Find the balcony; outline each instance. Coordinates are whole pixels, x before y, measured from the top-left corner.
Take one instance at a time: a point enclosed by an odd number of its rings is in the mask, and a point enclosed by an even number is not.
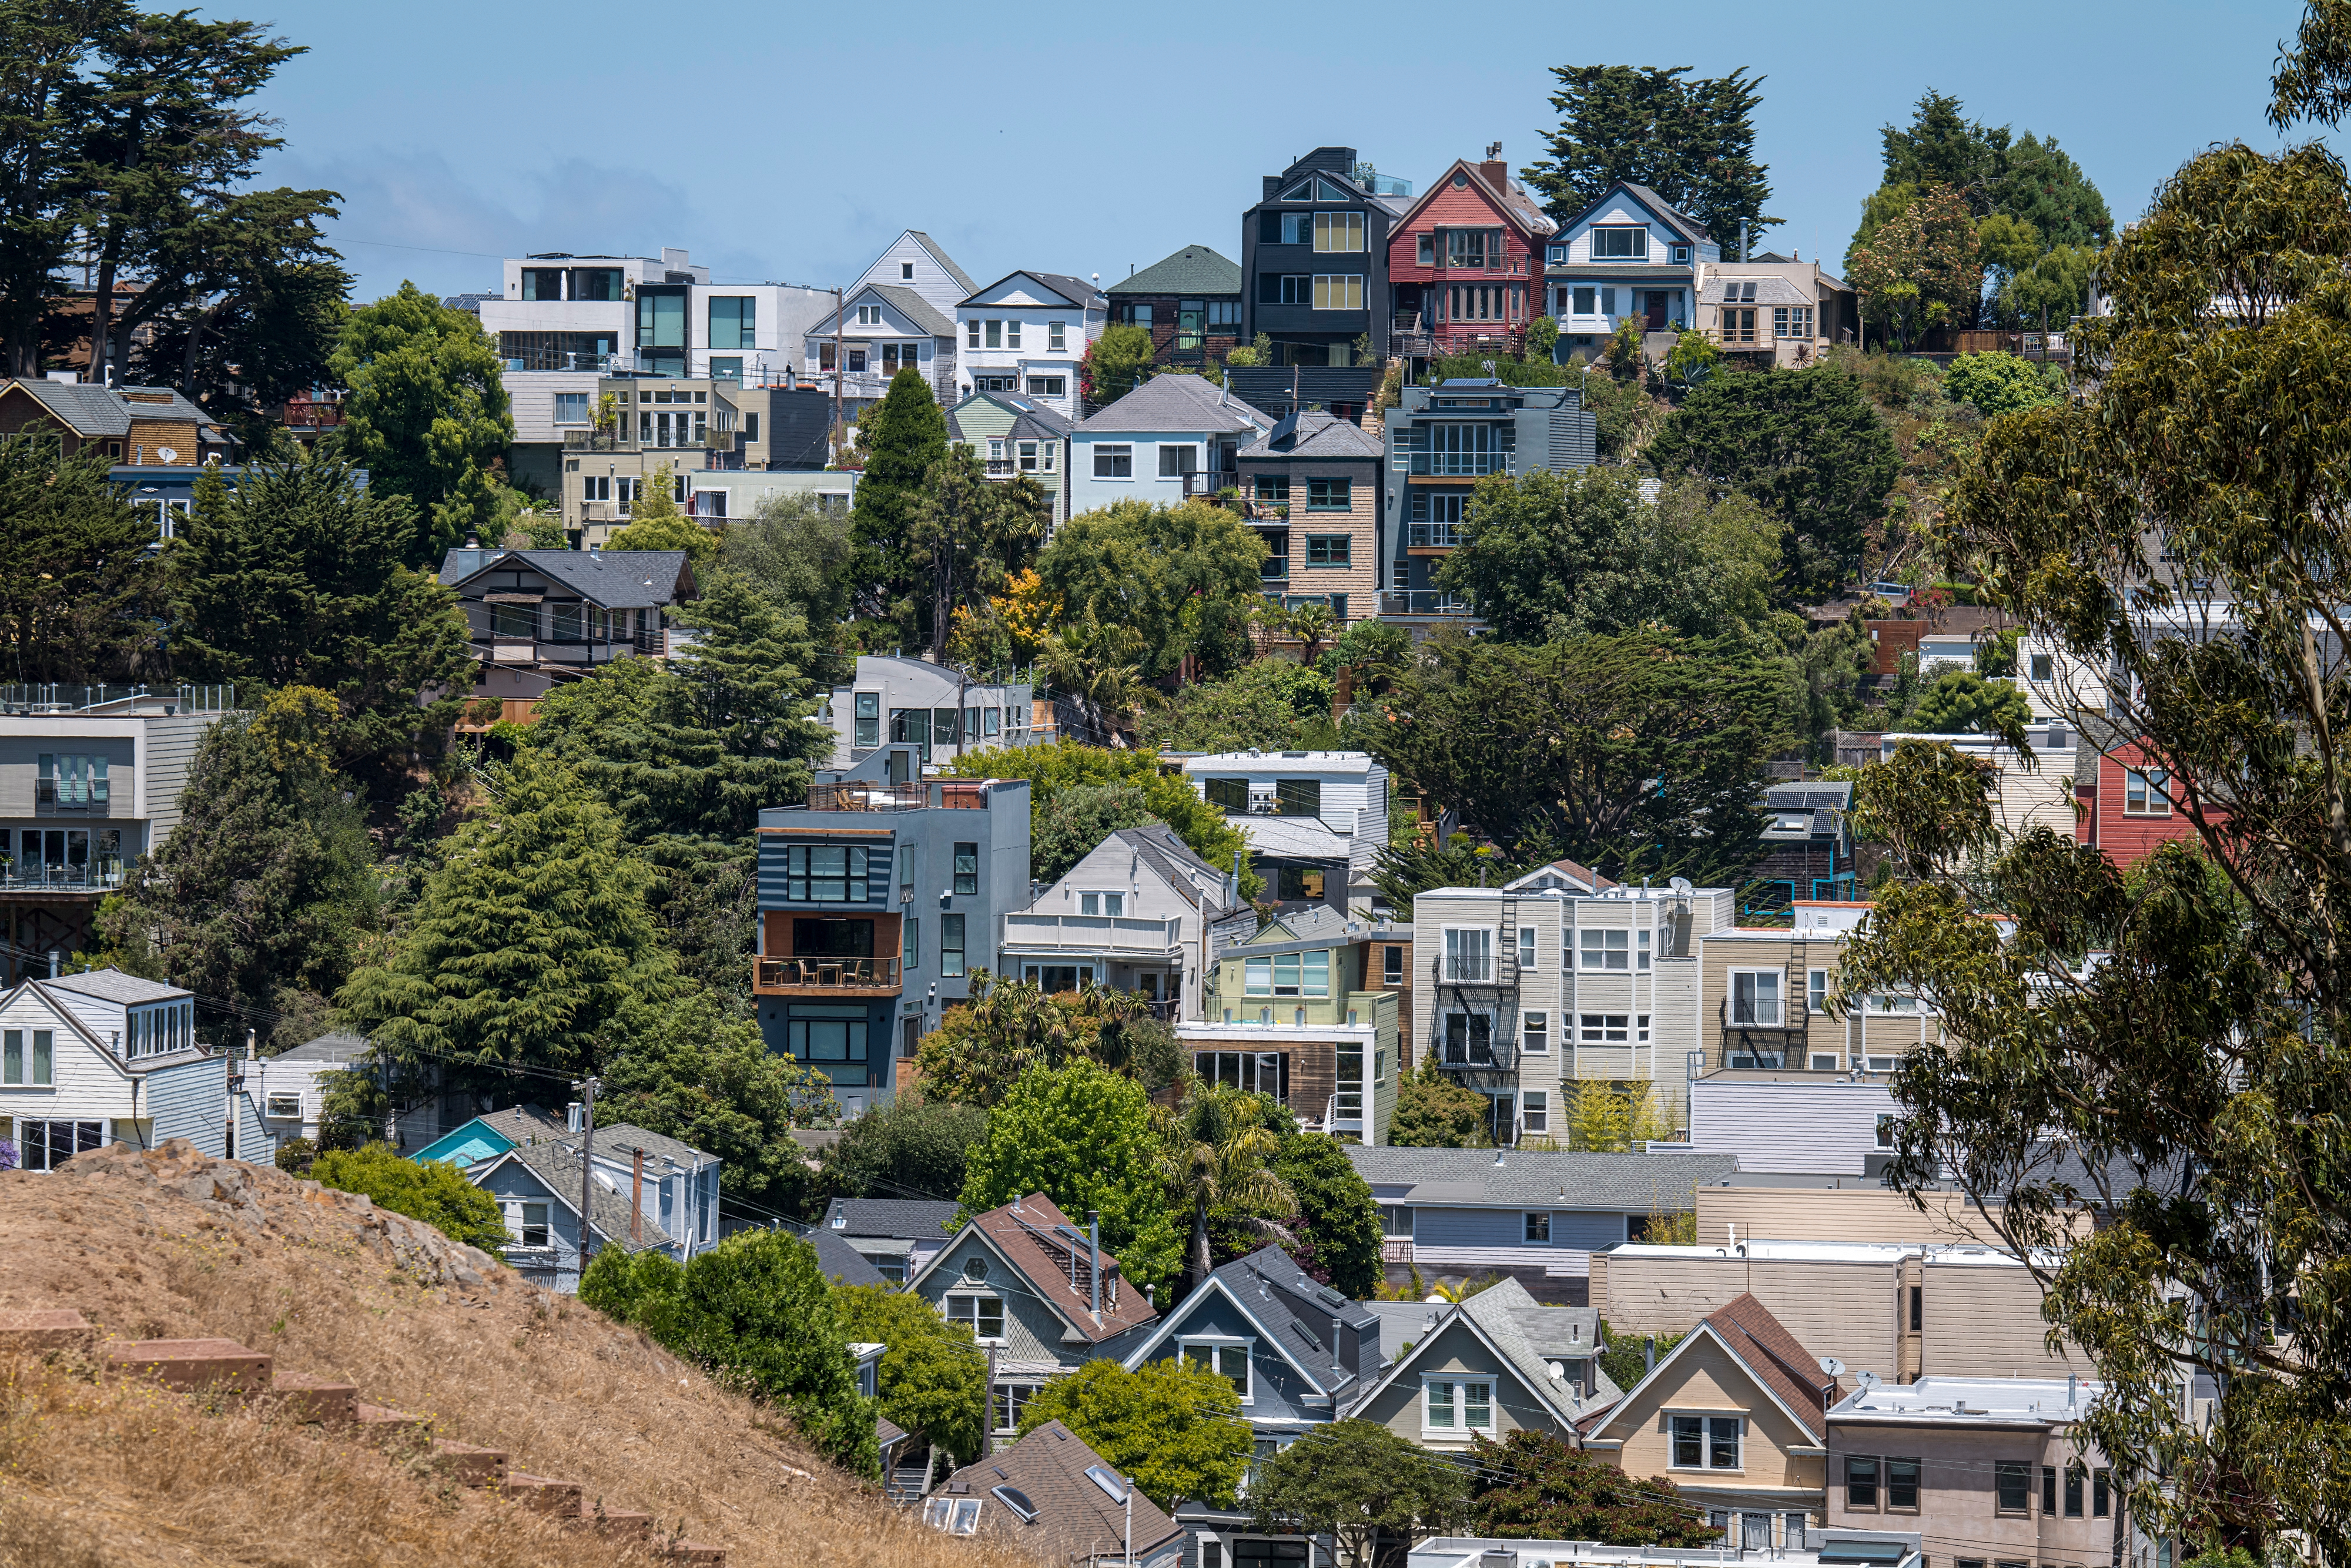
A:
[[[1410,449],[1395,454],[1398,465],[1405,467],[1410,476],[1438,477],[1477,477],[1490,474],[1516,474],[1516,452],[1508,451],[1429,451],[1422,449]]]
[[[1455,617],[1466,620],[1475,620],[1475,610],[1456,594],[1445,590],[1409,590],[1405,591],[1384,591],[1380,595],[1380,613],[1384,617]]]
[[[1409,549],[1414,550],[1433,549],[1452,549],[1468,542],[1465,525],[1454,523],[1416,523],[1409,525]]]
[[[0,894],[100,894],[121,887],[124,873],[123,863],[118,860],[102,860],[95,865],[78,864],[25,865],[0,858]]]
[[[872,812],[899,812],[923,810],[928,805],[927,788],[922,784],[889,785],[874,783],[812,784],[806,808],[812,811]]]
[[[618,453],[636,450],[633,443],[613,431],[569,428],[563,431],[565,450],[571,452]]]
[[[817,956],[813,957],[761,957],[757,960],[756,989],[762,992],[804,990],[855,990],[895,992],[901,989],[899,958]]]
[[[1180,956],[1183,946],[1180,920],[1015,913],[1003,915],[1003,947],[1008,951],[1067,953],[1162,959]]]

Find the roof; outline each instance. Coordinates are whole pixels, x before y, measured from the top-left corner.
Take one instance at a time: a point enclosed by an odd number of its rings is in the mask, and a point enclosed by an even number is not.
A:
[[[1242,289],[1242,273],[1239,266],[1206,245],[1190,245],[1123,280],[1110,285],[1106,290],[1110,295],[1200,296],[1238,295]]]
[[[869,293],[878,296],[927,334],[935,337],[956,337],[956,330],[954,321],[914,290],[901,285],[874,283],[858,291],[861,295]],[[967,278],[965,287],[969,290]]]
[[[686,1166],[719,1164],[718,1157],[680,1141],[630,1124],[617,1124],[611,1126],[595,1128],[594,1154],[600,1161],[631,1155],[637,1149],[643,1149],[649,1160],[666,1158]]]
[[[815,1249],[820,1271],[836,1285],[846,1286],[876,1285],[887,1286],[889,1282],[873,1264],[841,1238],[829,1230],[819,1228],[810,1231],[805,1238]]]
[[[925,231],[908,230],[906,235],[917,241],[949,275],[962,286],[967,297],[977,287],[969,277]]]
[[[1350,841],[1317,819],[1261,814],[1228,816],[1228,824],[1237,828],[1258,855],[1286,860],[1345,861],[1350,855]]]
[[[1332,408],[1343,403],[1365,408],[1376,398],[1384,371],[1377,366],[1243,367],[1228,365],[1225,382],[1235,398],[1246,402],[1270,416],[1279,416],[1299,406]]]
[[[1909,1385],[1880,1384],[1856,1390],[1831,1407],[1826,1417],[1834,1424],[1959,1425],[2071,1422],[2082,1418],[2105,1389],[2102,1384],[2084,1379],[1923,1376]]]
[[[1539,205],[1522,185],[1506,174],[1499,186],[1489,178],[1481,163],[1458,158],[1432,182],[1426,192],[1400,214],[1395,229],[1401,233],[1421,208],[1449,186],[1454,174],[1459,173],[1531,236],[1539,240],[1556,232],[1558,225]]]
[[[1072,427],[1072,422],[1049,406],[1019,393],[972,392],[946,413],[951,439],[971,441],[981,433],[967,434],[961,428],[960,413],[976,403],[985,403],[999,411],[1011,421],[1001,439],[1049,440],[1065,437]]]
[[[959,1205],[953,1201],[835,1197],[829,1206],[820,1228],[845,1237],[872,1237],[944,1242],[952,1233]]]
[[[1228,873],[1207,863],[1184,842],[1173,829],[1160,822],[1116,830],[1103,841],[1116,840],[1135,852],[1176,893],[1197,908],[1205,903],[1196,880],[1205,873],[1220,890],[1228,886]],[[1207,912],[1213,915],[1243,907],[1239,901],[1221,902]]]
[[[1280,428],[1240,447],[1237,455],[1244,459],[1336,459],[1379,460],[1384,452],[1381,443],[1354,423],[1320,410],[1306,410],[1296,414],[1288,433]]]
[[[997,1255],[1019,1272],[1034,1294],[1086,1343],[1098,1344],[1157,1320],[1159,1316],[1142,1288],[1124,1282],[1116,1270],[1116,1258],[1105,1249],[1100,1322],[1091,1312],[1091,1254],[1084,1245],[1055,1233],[1056,1226],[1076,1226],[1040,1191],[971,1218],[965,1233],[977,1230]],[[935,1254],[914,1277],[917,1282],[944,1263],[953,1247]]]
[[[977,1531],[1002,1541],[1042,1563],[1068,1563],[1123,1555],[1128,1537],[1128,1511],[1086,1474],[1090,1467],[1123,1480],[1105,1461],[1058,1419],[1042,1424],[1015,1444],[956,1472],[926,1502],[925,1521],[951,1518],[957,1500],[978,1501]],[[1185,1535],[1182,1527],[1141,1492],[1131,1491],[1134,1558],[1144,1565],[1180,1559]],[[998,1489],[1009,1492],[1029,1505],[1026,1519]]]
[[[1637,183],[1616,180],[1591,204],[1561,228],[1562,233],[1585,220],[1620,189],[1650,210],[1653,214],[1680,232],[1693,243],[1711,243],[1713,237],[1701,224],[1678,209],[1648,186]]]
[[[466,1171],[467,1179],[477,1186],[508,1161],[525,1166],[541,1179],[553,1197],[576,1214],[582,1180],[582,1161],[568,1139],[562,1142],[549,1141],[520,1145]],[[632,1210],[627,1200],[597,1180],[588,1182],[591,1206],[590,1223],[594,1231],[611,1244],[630,1246]],[[667,1247],[673,1241],[652,1215],[644,1215],[640,1221],[638,1250]]]
[[[1382,1199],[1450,1207],[1590,1207],[1646,1213],[1655,1208],[1668,1214],[1691,1208],[1693,1187],[1720,1182],[1737,1170],[1733,1155],[1693,1153],[1613,1154],[1514,1149],[1508,1151],[1348,1145],[1344,1151],[1359,1174],[1376,1187],[1407,1187],[1401,1197]]]
[[[1838,831],[1835,815],[1850,807],[1852,786],[1849,782],[1784,783],[1765,788],[1758,806],[1773,816],[1761,836],[1766,841],[1780,841],[1835,835]]]
[[[184,988],[124,973],[110,967],[78,974],[66,974],[41,979],[43,986],[126,1005],[133,1005],[191,997],[193,993]]]
[[[1259,1344],[1278,1353],[1317,1395],[1326,1396],[1355,1380],[1353,1370],[1333,1365],[1342,1350],[1332,1343],[1331,1324],[1334,1315],[1363,1342],[1384,1344],[1382,1322],[1366,1303],[1353,1301],[1336,1290],[1314,1281],[1275,1242],[1214,1270],[1193,1291],[1169,1309],[1161,1326],[1124,1360],[1130,1370],[1141,1364],[1203,1303],[1220,1294],[1257,1325]]]
[[[1558,889],[1597,894],[1618,884],[1595,871],[1571,859],[1561,858],[1504,884],[1502,891],[1510,892]]]
[[[1337,940],[1362,931],[1364,924],[1327,904],[1311,904],[1281,913],[1259,935],[1270,943],[1305,942],[1326,938]],[[1268,936],[1266,933],[1277,931],[1288,935]]]
[[[1256,434],[1270,428],[1273,421],[1254,407],[1199,376],[1189,374],[1161,374],[1142,382],[1131,392],[1075,427],[1078,434],[1101,434],[1204,432]]]
[[[1025,277],[1042,284],[1061,296],[1064,301],[1074,308],[1082,308],[1096,296],[1104,291],[1099,286],[1087,278],[1021,267],[983,287],[972,288],[961,303],[967,305],[977,304],[978,296],[1017,277]]]
[[[1737,302],[1778,306],[1810,306],[1816,302],[1815,296],[1779,274],[1725,277],[1719,275],[1710,277],[1700,292],[1700,303],[1718,304],[1731,302],[1725,290],[1735,287],[1742,291]]]
[[[127,387],[117,389],[89,383],[51,382],[45,379],[16,378],[13,383],[24,389],[64,423],[83,436],[127,436],[134,421],[189,421],[217,433],[219,426],[204,410],[172,389],[161,387]],[[151,393],[169,400],[162,402],[141,402],[128,393]]]
[[[458,588],[484,572],[511,561],[569,587],[585,599],[605,608],[644,608],[666,606],[695,591],[686,552],[549,549],[490,549],[460,548],[447,551],[438,579],[444,585]]]
[[[1345,750],[1310,750],[1290,751],[1239,750],[1228,752],[1194,754],[1181,758],[1186,775],[1221,769],[1273,774],[1365,777],[1382,765],[1367,752]]]
[[[1409,1334],[1414,1349],[1391,1364],[1367,1398],[1395,1383],[1457,1322],[1484,1342],[1529,1390],[1550,1407],[1563,1427],[1570,1427],[1621,1399],[1621,1392],[1598,1366],[1597,1312],[1588,1308],[1547,1307],[1537,1301],[1515,1278],[1506,1278],[1456,1307],[1434,1309],[1434,1321],[1424,1315],[1418,1332]],[[1561,1357],[1593,1360],[1593,1387],[1590,1397],[1580,1397],[1571,1383],[1551,1376],[1551,1362]]]
[[[466,1167],[522,1145],[567,1133],[565,1120],[534,1106],[516,1106],[475,1116],[413,1155],[414,1160],[443,1159]]]
[[[1825,1439],[1824,1413],[1842,1392],[1835,1379],[1821,1370],[1818,1358],[1810,1354],[1752,1293],[1743,1293],[1701,1320],[1818,1441]]]

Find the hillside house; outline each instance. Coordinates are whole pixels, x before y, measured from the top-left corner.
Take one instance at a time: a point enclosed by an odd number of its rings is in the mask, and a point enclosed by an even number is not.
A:
[[[1274,419],[1197,375],[1170,373],[1154,377],[1075,426],[1071,434],[1070,510],[1073,516],[1133,498],[1155,506],[1175,506],[1188,498],[1208,498],[1238,485],[1238,452],[1273,428]]]
[[[1409,183],[1378,174],[1349,147],[1319,147],[1275,175],[1263,176],[1262,199],[1243,213],[1241,269],[1245,278],[1240,339],[1270,337],[1276,365],[1350,366],[1363,360],[1380,366],[1388,359],[1393,310],[1388,275],[1389,237],[1411,194]]]
[[[1155,365],[1196,368],[1209,362],[1222,363],[1229,351],[1240,343],[1242,278],[1240,267],[1207,246],[1194,244],[1106,287],[1113,324],[1140,327],[1152,334]]]
[[[1322,905],[1308,905],[1278,916],[1254,937],[1224,949],[1214,965],[1206,1022],[1184,1022],[1177,1029],[1196,1072],[1205,1080],[1273,1096],[1305,1124],[1334,1136],[1372,1144],[1384,1142],[1400,1077],[1399,988],[1383,975],[1385,951],[1408,930],[1348,918]]]
[[[1558,225],[1511,175],[1496,142],[1480,161],[1458,160],[1395,221],[1388,242],[1388,270],[1394,297],[1395,353],[1408,360],[1486,350],[1512,354],[1523,351],[1527,324],[1544,312],[1544,247]]]
[[[1091,344],[1099,339],[1107,319],[1109,300],[1097,283],[1062,274],[1023,269],[975,290],[955,306],[955,319],[961,330],[958,393],[986,393],[1016,398],[1053,410],[1067,423],[1079,415],[1078,369]]]
[[[1288,609],[1312,602],[1330,607],[1339,626],[1376,614],[1380,560],[1381,442],[1360,427],[1331,413],[1311,410],[1283,415],[1271,430],[1238,449],[1238,478],[1246,517],[1268,548],[1260,569],[1263,591]]]
[[[1139,1490],[1133,1493],[1129,1511],[1129,1482],[1060,1421],[1052,1420],[952,1475],[924,1503],[925,1524],[951,1535],[980,1538],[1048,1568],[1103,1568],[1113,1560],[1131,1568],[1175,1568],[1184,1559],[1186,1536],[1182,1528]]]
[[[496,1198],[508,1233],[503,1260],[530,1281],[563,1293],[576,1293],[583,1268],[582,1163],[576,1142],[569,1138],[517,1145],[466,1170],[467,1179]],[[682,1262],[686,1249],[643,1212],[632,1211],[626,1197],[601,1180],[590,1178],[586,1188],[590,1208],[585,1232],[588,1255],[616,1245],[630,1252],[658,1250]]]
[[[1599,1365],[1598,1314],[1585,1308],[1541,1303],[1514,1278],[1484,1289],[1458,1305],[1430,1304],[1409,1350],[1393,1364],[1350,1413],[1350,1418],[1374,1421],[1415,1443],[1443,1453],[1465,1454],[1477,1437],[1497,1439],[1515,1429],[1545,1430],[1573,1444],[1578,1425],[1618,1400],[1618,1390]]]
[[[273,1146],[247,1102],[230,1093],[230,1061],[205,1050],[196,1038],[193,993],[110,968],[20,982],[0,998],[0,1136],[13,1146],[13,1168],[47,1172],[75,1155],[118,1142],[146,1149],[180,1136],[212,1156],[268,1160]]]
[[[1697,323],[1696,288],[1700,265],[1721,261],[1719,242],[1695,220],[1645,185],[1618,180],[1547,240],[1545,280],[1561,334],[1556,350],[1562,362],[1592,360],[1626,320],[1649,340]],[[1671,344],[1659,340],[1650,351],[1661,353]]]
[[[473,696],[499,699],[506,718],[526,721],[538,698],[561,681],[589,674],[598,666],[629,655],[663,656],[673,651],[668,620],[672,607],[699,596],[684,551],[605,552],[600,549],[486,549],[471,547],[448,551],[438,580],[454,590],[467,621],[472,651],[480,663]]]
[[[1272,752],[1249,751],[1186,756],[1181,762],[1187,779],[1249,841],[1252,862],[1267,879],[1269,895],[1285,909],[1321,904],[1342,912],[1368,910],[1374,893],[1369,877],[1374,859],[1386,845],[1389,776],[1385,768],[1364,752]]]
[[[1228,872],[1204,862],[1168,826],[1155,824],[1115,830],[1059,880],[1038,894],[1026,909],[1004,914],[999,949],[1003,973],[1056,993],[1098,986],[1139,994],[1153,1002],[1160,1018],[1200,1018],[1219,954],[1254,930],[1256,913],[1240,896]]]

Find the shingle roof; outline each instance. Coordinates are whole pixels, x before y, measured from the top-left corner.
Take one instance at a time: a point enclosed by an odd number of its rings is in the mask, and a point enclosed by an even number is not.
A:
[[[1271,432],[1239,448],[1238,457],[1266,459],[1378,460],[1384,455],[1382,444],[1353,423],[1322,411],[1310,410],[1298,413],[1293,432],[1279,448],[1271,444]]]
[[[1703,225],[1646,185],[1630,182],[1621,182],[1626,191],[1663,217],[1680,227],[1693,242],[1710,242],[1712,237]]]
[[[581,1188],[582,1160],[567,1143],[545,1141],[522,1145],[495,1160],[485,1161],[465,1174],[477,1185],[496,1166],[512,1159],[532,1169],[557,1197],[576,1211]],[[592,1178],[589,1183],[591,1228],[609,1243],[629,1248],[632,1211],[627,1199]],[[644,1215],[640,1222],[640,1239],[635,1250],[669,1247],[673,1241],[652,1215]]]
[[[1687,1153],[1606,1154],[1515,1149],[1504,1153],[1502,1165],[1496,1165],[1496,1151],[1349,1145],[1344,1150],[1358,1172],[1372,1185],[1433,1190],[1407,1193],[1403,1201],[1445,1203],[1449,1206],[1514,1207],[1543,1204],[1673,1213],[1690,1209],[1694,1186],[1719,1182],[1737,1171],[1733,1155]]]
[[[371,1048],[371,1042],[361,1036],[343,1031],[331,1031],[291,1048],[270,1060],[280,1061],[319,1061],[339,1063],[348,1062],[366,1054]]]
[[[1542,1305],[1515,1278],[1508,1278],[1469,1298],[1462,1309],[1531,1386],[1542,1389],[1565,1408],[1572,1421],[1614,1403],[1623,1393],[1597,1364],[1597,1311]],[[1550,1362],[1564,1354],[1593,1359],[1594,1387],[1590,1397],[1579,1397],[1572,1387],[1550,1377]]]
[[[1751,1293],[1743,1293],[1702,1320],[1722,1338],[1758,1377],[1802,1422],[1816,1441],[1825,1440],[1824,1412],[1842,1396],[1838,1383],[1821,1370],[1819,1363]]]
[[[1157,1320],[1158,1315],[1142,1289],[1116,1276],[1114,1255],[1103,1250],[1102,1317],[1095,1322],[1091,1312],[1091,1257],[1086,1249],[1053,1233],[1053,1227],[1072,1223],[1040,1192],[973,1218],[971,1222],[1019,1272],[1040,1299],[1088,1343],[1099,1343]]]
[[[1270,428],[1273,420],[1238,397],[1227,398],[1221,389],[1195,374],[1165,374],[1153,377],[1076,427],[1082,434],[1214,432],[1257,434]]]
[[[185,998],[193,994],[184,988],[123,973],[118,969],[110,967],[77,974],[65,974],[41,980],[44,986],[122,1004],[134,1005],[172,998]]]
[[[985,403],[1010,417],[1010,423],[1003,438],[1041,440],[1064,438],[1072,427],[1071,421],[1051,408],[1019,394],[973,392],[946,413],[951,440],[973,441],[979,432],[965,433],[960,415],[976,403]]]
[[[1718,275],[1709,277],[1700,294],[1700,303],[1716,304],[1729,302],[1725,289],[1737,287],[1743,291],[1736,302],[1777,306],[1809,306],[1815,302],[1814,296],[1781,275],[1765,275],[1727,277]],[[1743,292],[1751,287],[1752,293]]]
[[[1090,1466],[1116,1471],[1059,1420],[1045,1422],[1012,1446],[952,1474],[933,1504],[966,1497],[980,1500],[979,1531],[1011,1545],[1041,1563],[1083,1563],[1124,1554],[1128,1511],[1085,1474]],[[1146,1566],[1180,1556],[1185,1537],[1182,1527],[1137,1490],[1133,1495],[1132,1529],[1135,1561]],[[1019,1493],[1035,1511],[1027,1520],[994,1490],[1000,1487]]]
[[[1330,1332],[1332,1316],[1374,1347],[1380,1343],[1381,1322],[1365,1303],[1352,1301],[1339,1292],[1312,1280],[1276,1244],[1271,1243],[1211,1271],[1213,1275],[1273,1337],[1282,1352],[1324,1390],[1351,1380],[1353,1367],[1333,1377],[1331,1367],[1334,1355]],[[1199,1292],[1171,1309],[1171,1317],[1180,1317]],[[1368,1369],[1376,1375],[1375,1357]]]
[[[650,1160],[665,1157],[684,1166],[716,1164],[718,1157],[679,1141],[628,1123],[595,1128],[595,1155],[600,1161],[607,1158],[624,1159],[641,1147]]]
[[[1215,879],[1214,885],[1222,890],[1229,884],[1225,872],[1206,862],[1165,824],[1157,823],[1117,830],[1110,836],[1132,848],[1186,901],[1215,916],[1243,906],[1238,902],[1225,902],[1221,897],[1211,905],[1202,896],[1196,879],[1203,873]]]
[[[1035,280],[1061,296],[1064,301],[1074,308],[1082,308],[1097,295],[1103,291],[1088,278],[1021,267],[981,288],[973,288],[961,304],[973,305],[979,296],[1015,277],[1025,277]]]
[[[110,388],[95,384],[57,382],[34,378],[16,378],[16,382],[78,434],[89,436],[120,436],[129,434],[133,419],[174,421],[186,420],[217,432],[218,424],[201,408],[172,388],[148,387]],[[125,395],[133,392],[162,394],[170,400],[164,402],[142,402]]]
[[[952,1201],[835,1197],[829,1206],[820,1228],[845,1237],[872,1237],[944,1242],[953,1232],[953,1221],[961,1206]],[[846,1224],[836,1226],[834,1221],[845,1218]]]
[[[820,1269],[828,1279],[841,1286],[886,1285],[889,1281],[867,1259],[839,1236],[820,1227],[805,1238],[816,1250]]]
[[[871,293],[880,297],[925,333],[935,337],[953,338],[957,334],[954,321],[921,295],[904,285],[869,284],[860,294]]]
[[[520,1145],[564,1134],[568,1127],[563,1117],[534,1105],[518,1105],[485,1113],[475,1119],[511,1143]]]
[[[1108,287],[1106,292],[1112,295],[1219,296],[1238,294],[1243,285],[1240,267],[1206,245],[1188,246],[1148,267]]]
[[[1541,888],[1567,883],[1589,893],[1599,893],[1617,884],[1595,871],[1570,859],[1561,858],[1505,884],[1503,891],[1516,891],[1530,888]]]
[[[1253,814],[1229,819],[1258,854],[1281,859],[1328,861],[1344,861],[1350,856],[1351,841],[1317,819]]]
[[[975,290],[976,286],[971,278],[926,232],[909,230],[907,234],[920,243],[938,264],[961,285],[967,296]]]
[[[459,548],[447,551],[438,579],[444,586],[458,587],[508,559],[517,559],[529,569],[563,584],[602,608],[656,608],[678,601],[682,592],[690,593],[694,585],[684,551],[624,551],[551,549],[470,549]]]

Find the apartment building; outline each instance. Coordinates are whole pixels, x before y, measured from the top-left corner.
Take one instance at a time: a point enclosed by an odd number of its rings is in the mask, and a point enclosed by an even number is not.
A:
[[[1613,884],[1594,894],[1578,894],[1556,884],[1564,879],[1540,871],[1501,888],[1440,888],[1416,895],[1413,917],[1418,979],[1412,1032],[1435,1053],[1439,1069],[1491,1101],[1489,1124],[1497,1145],[1565,1136],[1567,1106],[1584,1082],[1600,1081],[1630,1096],[1653,1093],[1655,1114],[1672,1127],[1687,1125],[1687,1054],[1701,1030],[1700,944],[1714,933],[1732,929],[1734,890],[1693,888],[1679,879],[1658,889]]]
[[[1386,846],[1389,776],[1384,767],[1363,752],[1265,752],[1254,750],[1184,757],[1181,766],[1188,780],[1208,803],[1220,809],[1249,841],[1253,863],[1268,882],[1267,894],[1287,910],[1317,903],[1340,911],[1368,911],[1374,891],[1368,879],[1377,853]]]
[[[956,318],[963,336],[959,363],[960,392],[1016,395],[1050,408],[1066,421],[1074,422],[1081,414],[1077,371],[1090,345],[1099,338],[1107,320],[1109,300],[1097,282],[1053,272],[1017,271],[973,292],[956,306]]]
[[[627,523],[644,490],[666,467],[671,500],[692,516],[715,522],[750,517],[770,495],[808,494],[845,513],[853,497],[854,474],[826,471],[831,402],[818,389],[747,384],[726,377],[663,378],[609,374],[597,377],[580,412],[587,423],[562,429],[559,482],[562,519],[574,544],[599,547]]]
[[[1270,431],[1239,447],[1237,456],[1244,515],[1268,548],[1261,570],[1264,591],[1289,609],[1311,602],[1326,605],[1339,624],[1375,615],[1378,602],[1382,449],[1379,438],[1333,413],[1312,410],[1283,415]]]

